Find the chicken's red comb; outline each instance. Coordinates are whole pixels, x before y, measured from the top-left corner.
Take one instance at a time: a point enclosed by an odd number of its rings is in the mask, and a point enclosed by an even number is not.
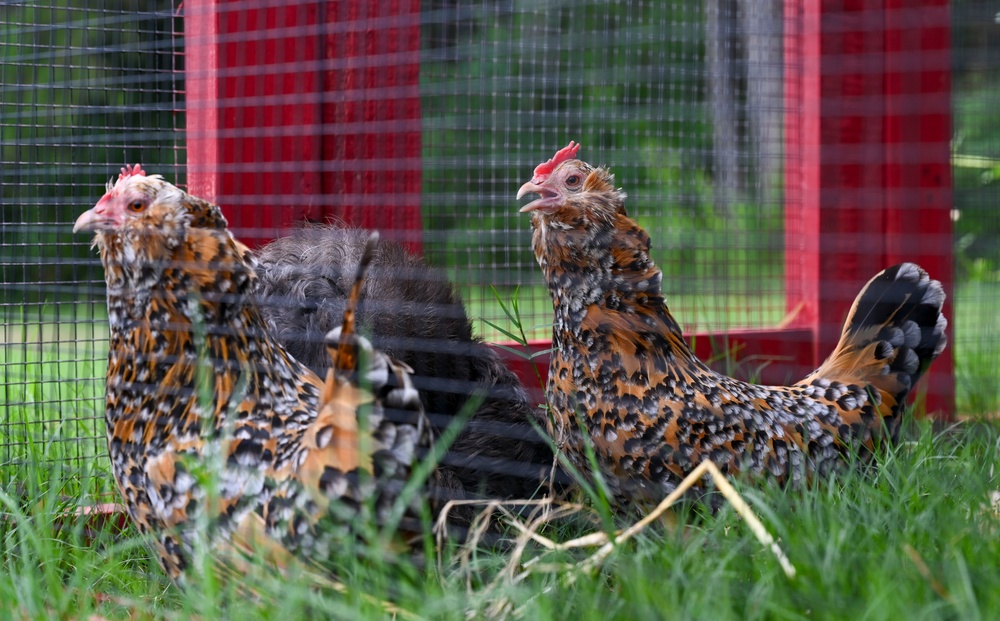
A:
[[[132,165],[127,165],[121,169],[121,172],[118,177],[119,181],[126,178],[134,176],[146,176],[146,172],[142,169],[141,164],[136,163],[133,167]]]
[[[575,158],[580,149],[581,145],[571,140],[568,145],[556,152],[554,156],[545,162],[536,166],[532,180],[533,183],[540,183],[544,181],[558,165],[567,160]]]

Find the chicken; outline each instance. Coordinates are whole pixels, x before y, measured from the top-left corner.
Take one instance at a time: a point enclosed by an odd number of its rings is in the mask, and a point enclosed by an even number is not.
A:
[[[374,346],[414,368],[413,379],[435,432],[439,432],[461,413],[472,416],[440,462],[461,484],[460,496],[500,499],[533,497],[553,465],[553,453],[548,442],[534,430],[545,426],[544,416],[530,405],[524,388],[491,347],[475,337],[461,300],[445,276],[405,250],[401,244],[382,241],[366,277],[357,319],[360,332],[371,335]],[[262,313],[277,338],[291,354],[322,376],[329,363],[322,336],[339,324],[353,276],[352,271],[364,249],[367,233],[362,230],[323,226],[307,226],[274,241],[257,251],[259,281],[255,291]]]
[[[105,416],[113,475],[127,510],[141,532],[150,536],[165,572],[182,585],[191,568],[199,532],[206,533],[215,558],[232,569],[249,555],[281,567],[300,562],[335,570],[337,550],[359,536],[357,525],[382,523],[396,502],[413,466],[430,447],[432,441],[408,367],[378,352],[353,332],[350,317],[342,333],[329,337],[332,366],[325,383],[288,353],[268,331],[250,293],[256,278],[254,256],[231,235],[219,207],[191,196],[138,166],[126,168],[95,206],[78,217],[73,231],[94,231],[106,277],[110,337]],[[420,525],[418,507],[410,503],[399,532],[408,532]],[[434,502],[438,481],[432,480],[423,496]]]
[[[552,430],[573,464],[588,474],[587,443],[592,445],[600,471],[619,503],[656,501],[673,491],[684,477],[703,460],[711,459],[723,472],[772,477],[792,486],[834,470],[849,450],[870,451],[877,436],[894,433],[908,392],[946,345],[943,287],[912,262],[887,268],[868,281],[854,303],[835,351],[816,371],[794,386],[757,386],[716,373],[694,355],[666,304],[661,288],[662,275],[649,256],[650,236],[625,214],[625,193],[615,187],[613,174],[576,159],[580,146],[572,142],[534,170],[534,177],[520,188],[517,198],[532,192],[540,196],[520,209],[531,214],[533,248],[554,305],[553,346],[546,393],[555,426]]]

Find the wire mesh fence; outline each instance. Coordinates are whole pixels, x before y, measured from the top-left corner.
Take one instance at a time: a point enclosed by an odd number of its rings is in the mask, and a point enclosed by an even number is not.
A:
[[[628,192],[631,211],[654,237],[654,258],[665,271],[668,294],[689,328],[715,329],[741,325],[770,325],[783,317],[781,189],[781,14],[760,15],[739,25],[735,5],[686,3],[552,3],[532,8],[503,3],[476,5],[444,3],[432,6],[425,22],[421,82],[424,111],[424,185],[425,241],[430,259],[455,268],[456,279],[469,285],[468,302],[492,320],[490,284],[508,296],[513,285],[521,285],[530,326],[545,326],[551,312],[530,248],[527,218],[517,212],[512,195],[536,165],[572,138],[583,144],[582,159],[611,167],[619,184]],[[747,63],[746,38],[763,41],[758,62]],[[532,335],[544,339],[548,329],[539,327]],[[474,227],[454,226],[469,221],[480,223]]]
[[[175,179],[183,170],[183,72],[180,22],[171,3],[147,3],[140,11],[135,4],[119,2],[6,3],[0,7],[3,28],[0,38],[0,103],[2,215],[0,219],[0,297],[4,344],[0,360],[3,404],[0,408],[0,461],[5,467],[31,458],[81,463],[96,457],[106,461],[106,442],[103,426],[103,364],[107,350],[107,328],[102,276],[86,240],[71,234],[71,223],[80,210],[101,195],[106,178],[124,159],[143,160]]]
[[[1000,301],[998,263],[1000,222],[997,218],[1000,195],[1000,129],[994,105],[1000,92],[989,77],[1000,64],[1000,15],[994,6],[986,2],[957,2],[952,5],[954,81],[952,89],[954,202],[956,277],[957,287],[954,307],[956,367],[956,390],[959,412],[976,413],[996,413],[1000,407],[1000,389],[995,371],[1000,358],[997,336],[1000,330],[994,310]]]
[[[4,330],[0,427],[0,467],[39,457],[54,460],[104,459],[103,397],[107,331],[101,270],[87,239],[70,234],[74,218],[100,198],[107,178],[131,162],[223,205],[238,237],[259,245],[303,221],[335,221],[378,228],[446,271],[484,338],[502,341],[509,321],[496,302],[517,295],[529,339],[547,338],[552,308],[530,249],[529,223],[513,196],[534,167],[571,139],[583,143],[582,159],[609,166],[628,195],[629,212],[649,231],[671,309],[691,333],[773,327],[795,319],[787,294],[787,122],[799,110],[788,98],[788,78],[808,70],[788,49],[790,3],[756,0],[645,2],[461,2],[361,3],[187,2],[62,2],[3,5],[0,100],[2,216],[0,223],[0,276]],[[1000,292],[996,205],[1000,183],[1000,126],[993,113],[998,93],[990,78],[1000,64],[995,10],[986,1],[951,4],[951,79],[956,283],[953,310],[958,410],[969,414],[996,411],[1000,327],[993,312]]]

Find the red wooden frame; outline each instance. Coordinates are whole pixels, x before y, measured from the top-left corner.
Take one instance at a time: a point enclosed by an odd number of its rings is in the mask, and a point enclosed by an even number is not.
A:
[[[908,259],[920,263],[952,293],[950,137],[950,36],[946,0],[815,0],[785,0],[786,299],[789,318],[780,328],[695,335],[696,352],[706,358],[736,346],[737,359],[769,360],[757,378],[766,383],[784,383],[805,376],[832,350],[853,298],[867,280],[883,267]],[[268,239],[300,219],[334,219],[395,233],[418,253],[421,245],[420,191],[419,0],[356,0],[230,3],[219,0],[185,0],[189,188],[197,194],[222,202],[241,237],[255,243]],[[948,348],[929,373],[927,408],[946,418],[954,413],[953,359]],[[534,370],[515,356],[508,357],[528,385],[538,384]]]
[[[419,64],[420,45],[419,0],[262,1],[249,3],[214,0],[184,0],[188,188],[192,193],[221,203],[241,239],[253,246],[271,239],[301,220],[337,221],[393,233],[414,252],[422,251]]]
[[[952,259],[950,133],[950,20],[947,0],[920,0],[904,4],[896,0],[785,0],[786,116],[786,297],[788,308],[798,310],[790,325],[810,329],[815,335],[812,360],[816,365],[835,346],[848,311],[861,285],[882,268],[903,261],[916,261],[943,283],[950,300],[953,292]],[[950,347],[932,366],[927,383],[927,410],[949,419],[954,413],[954,363]],[[944,312],[952,317],[950,302]]]

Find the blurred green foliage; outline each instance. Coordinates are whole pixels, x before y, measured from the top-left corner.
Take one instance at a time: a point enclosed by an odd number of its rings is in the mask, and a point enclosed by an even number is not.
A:
[[[427,12],[421,68],[424,124],[424,214],[426,231],[445,230],[449,234],[424,238],[429,256],[456,269],[491,268],[500,276],[488,282],[503,284],[503,270],[532,265],[526,216],[518,214],[514,194],[536,164],[572,138],[584,145],[581,157],[593,163],[611,165],[618,183],[628,190],[630,211],[652,233],[658,260],[668,275],[694,276],[752,250],[754,267],[780,273],[782,224],[780,204],[752,204],[745,198],[722,214],[715,207],[711,169],[712,127],[706,100],[709,85],[705,68],[704,11],[699,2],[563,3],[536,5],[519,2],[484,2],[473,7],[451,0],[438,0],[422,4]]]
[[[1000,282],[1000,180],[1000,117],[996,113],[1000,95],[1000,88],[992,78],[977,74],[957,83],[954,96],[954,129],[953,152],[955,239],[957,277],[962,280]]]
[[[1000,64],[1000,29],[996,4],[985,0],[951,0],[952,46],[953,169],[956,277],[958,281],[987,282],[1000,282],[1000,165],[1000,117],[997,113],[1000,91],[995,77]]]
[[[72,221],[99,198],[109,174],[126,162],[142,162],[170,175],[183,167],[183,94],[180,75],[182,56],[174,33],[181,31],[170,2],[60,0],[50,3],[3,3],[0,7],[0,165],[0,303],[17,306],[47,299],[86,296],[82,283],[102,280],[86,235],[71,235]]]

